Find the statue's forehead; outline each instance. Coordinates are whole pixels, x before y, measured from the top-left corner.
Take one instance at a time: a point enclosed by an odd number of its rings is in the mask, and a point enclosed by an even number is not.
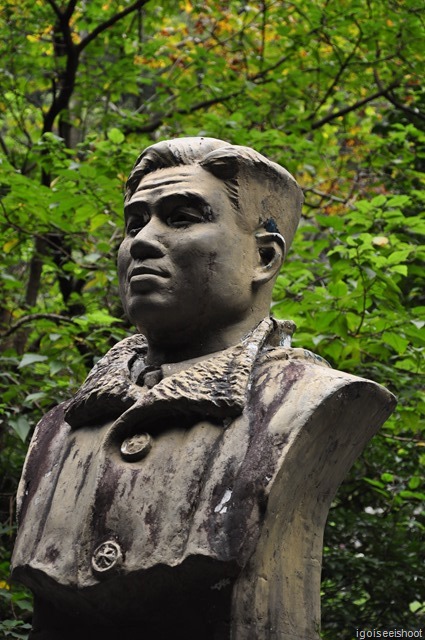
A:
[[[217,179],[198,165],[186,165],[182,166],[159,169],[152,172],[143,177],[136,188],[135,193],[155,189],[167,187],[178,187],[183,186],[184,188],[199,187],[201,183],[206,186],[211,183],[217,181]]]

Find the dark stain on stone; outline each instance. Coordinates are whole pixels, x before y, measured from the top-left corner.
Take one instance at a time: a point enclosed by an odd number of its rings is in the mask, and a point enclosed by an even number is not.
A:
[[[210,476],[211,469],[221,445],[223,434],[221,433],[216,439],[214,443],[208,449],[208,457],[203,468],[199,470],[200,474],[193,477],[189,485],[187,492],[188,503],[187,518],[192,518],[198,507],[199,497],[205,484],[205,480]],[[188,529],[188,536],[190,531]]]
[[[257,367],[253,374],[256,376],[261,376],[262,379],[261,384],[254,384],[252,388],[249,400],[249,405],[252,416],[251,423],[255,432],[255,425],[269,424],[271,418],[284,403],[286,396],[297,381],[303,377],[305,370],[305,365],[300,362],[290,362],[282,369],[281,376],[276,376],[275,370],[270,368],[264,370],[264,367],[259,373]],[[261,396],[269,385],[274,387],[280,393],[275,393],[271,402],[266,405],[261,401]]]
[[[77,502],[80,493],[83,487],[86,483],[87,476],[90,469],[91,463],[93,457],[93,453],[91,452],[88,456],[84,462],[82,462],[82,472],[80,481],[76,490],[75,498],[75,502]]]
[[[160,515],[161,509],[157,506],[149,505],[145,515],[144,521],[150,532],[149,538],[155,547],[157,545],[160,534],[161,526]]]
[[[207,533],[210,545],[215,551],[219,560],[230,560],[234,558],[232,549],[235,547],[235,538],[238,532],[231,529],[228,525],[229,516],[228,512],[234,510],[233,491],[238,464],[238,459],[233,456],[226,461],[226,466],[223,472],[220,483],[215,486],[211,502],[211,510],[206,525]],[[220,504],[227,491],[231,491],[232,495],[229,501],[223,504],[227,511],[221,513],[215,510]],[[241,528],[245,524],[241,522]]]
[[[133,492],[135,488],[136,482],[140,475],[139,470],[137,469],[132,468],[130,471],[130,480],[131,492]]]
[[[49,562],[54,563],[57,558],[59,557],[60,553],[58,549],[55,546],[51,545],[47,547],[45,555],[46,555],[46,558]]]
[[[47,499],[40,513],[37,532],[34,537],[34,548],[36,548],[40,542],[46,521],[51,509],[52,504],[59,478],[59,473],[52,474],[52,485]],[[63,468],[64,463],[69,456],[76,442],[73,440],[68,440],[68,442],[61,460],[58,460],[59,468]]]
[[[52,441],[61,425],[63,429],[63,416],[67,403],[63,403],[50,411],[42,420],[37,428],[37,441],[27,459],[25,469],[25,475],[31,482],[27,484],[19,515],[20,520],[23,520],[29,503],[31,502],[43,476],[51,470],[52,464],[51,458],[49,452]]]
[[[99,479],[93,503],[94,507],[92,513],[93,528],[97,533],[99,539],[103,539],[109,532],[106,526],[107,517],[112,506],[116,498],[116,493],[119,480],[123,472],[123,470],[115,466],[114,462],[109,458],[105,463],[102,472],[101,478]]]
[[[250,441],[245,459],[235,479],[231,501],[225,521],[226,535],[229,539],[230,550],[232,557],[249,556],[254,549],[267,508],[267,486],[270,478],[275,472],[281,452],[288,439],[282,435],[270,434],[268,429],[271,421],[284,402],[287,395],[295,383],[303,376],[305,367],[302,363],[291,363],[283,368],[281,377],[277,382],[276,375],[269,371],[263,373],[261,385],[257,383],[255,378],[248,398],[247,413],[250,425]],[[266,404],[262,401],[263,395],[269,384],[280,391],[275,394],[270,403]]]
[[[258,490],[257,499],[260,515],[260,516],[262,520],[265,516],[267,508],[268,500],[268,496],[265,490],[265,487],[261,486],[260,486]]]

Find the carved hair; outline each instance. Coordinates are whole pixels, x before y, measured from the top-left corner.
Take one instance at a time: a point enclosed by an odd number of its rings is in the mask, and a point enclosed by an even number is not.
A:
[[[280,232],[284,237],[288,249],[291,243],[300,218],[303,199],[302,190],[288,171],[249,147],[233,145],[219,139],[198,137],[199,138],[181,138],[157,143],[145,149],[137,159],[126,185],[126,202],[130,199],[142,179],[148,174],[158,170],[171,167],[197,164],[224,182],[229,197],[244,226],[254,227],[263,226],[268,230]]]

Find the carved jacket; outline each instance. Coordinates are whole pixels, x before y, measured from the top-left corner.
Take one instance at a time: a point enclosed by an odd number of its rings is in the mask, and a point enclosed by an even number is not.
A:
[[[13,575],[36,593],[66,608],[71,600],[76,609],[103,622],[118,621],[123,614],[137,619],[139,612],[150,605],[152,594],[178,582],[178,589],[221,589],[220,585],[231,584],[234,591],[235,638],[296,638],[289,632],[304,625],[303,638],[316,638],[320,612],[318,602],[323,529],[330,501],[355,458],[392,410],[394,397],[377,384],[336,371],[308,350],[277,346],[290,325],[267,318],[239,344],[201,360],[175,365],[152,374],[145,362],[147,344],[141,334],[123,340],[99,361],[75,397],[46,414],[35,430],[19,488],[19,530],[13,560]],[[125,612],[119,595],[124,588],[138,596],[128,597]],[[276,598],[284,600],[284,607],[272,607]],[[313,607],[313,617],[305,613],[306,606]],[[145,443],[137,453],[137,442]]]

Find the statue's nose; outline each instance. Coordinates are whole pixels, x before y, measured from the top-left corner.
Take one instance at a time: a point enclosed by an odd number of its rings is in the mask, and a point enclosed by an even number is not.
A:
[[[133,259],[157,258],[164,256],[166,251],[162,240],[163,234],[160,223],[152,217],[149,222],[140,229],[133,239],[130,248],[130,252]]]

